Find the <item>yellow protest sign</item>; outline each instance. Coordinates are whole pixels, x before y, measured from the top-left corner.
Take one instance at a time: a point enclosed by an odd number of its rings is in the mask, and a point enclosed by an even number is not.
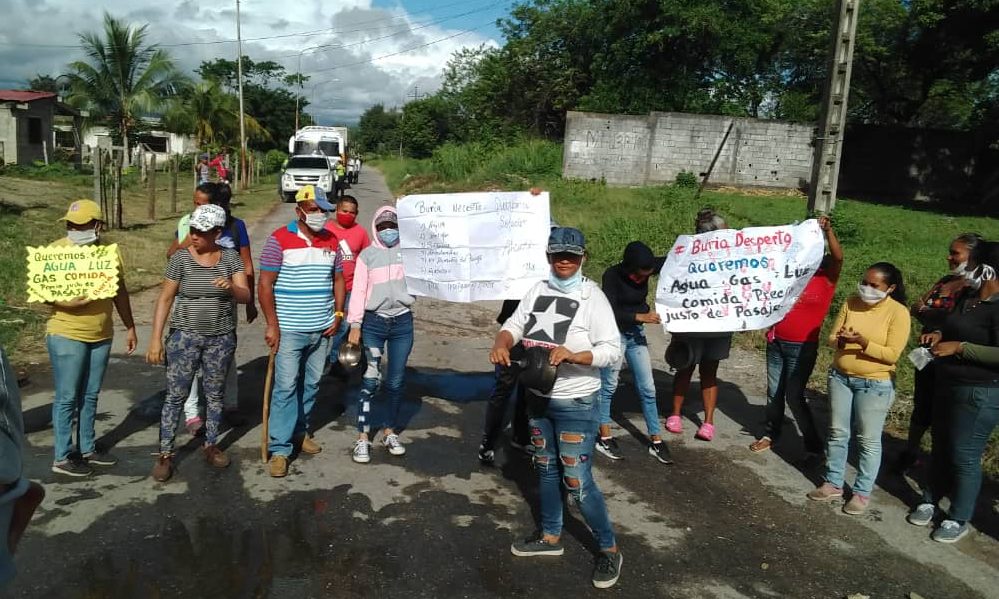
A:
[[[39,247],[27,247],[28,275],[28,302],[67,301],[79,297],[84,297],[93,300],[115,297],[118,289],[119,267],[117,244],[105,245],[54,245]]]

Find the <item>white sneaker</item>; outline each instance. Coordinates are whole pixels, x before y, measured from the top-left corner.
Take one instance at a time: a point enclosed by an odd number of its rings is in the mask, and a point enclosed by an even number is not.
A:
[[[394,456],[401,456],[406,453],[406,449],[401,443],[397,434],[392,434],[385,436],[382,442],[384,447],[388,449],[389,453]]]
[[[366,463],[370,462],[370,443],[359,439],[355,443],[352,452],[352,458],[355,463]]]

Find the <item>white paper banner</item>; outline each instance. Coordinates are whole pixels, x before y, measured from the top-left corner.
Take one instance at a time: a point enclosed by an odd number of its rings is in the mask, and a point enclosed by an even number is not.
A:
[[[742,230],[723,230],[697,235],[679,236],[660,273],[656,303],[665,330],[672,332],[719,332],[764,329],[780,321],[789,311],[820,264],[824,253],[824,236],[816,220],[809,220],[796,226],[746,228]]]
[[[477,193],[414,195],[401,198],[397,203],[401,249],[408,290],[411,294],[458,302],[512,299],[521,299],[533,284],[547,277],[550,269],[545,252],[550,229],[549,196],[546,192],[535,196],[527,192],[484,192]]]

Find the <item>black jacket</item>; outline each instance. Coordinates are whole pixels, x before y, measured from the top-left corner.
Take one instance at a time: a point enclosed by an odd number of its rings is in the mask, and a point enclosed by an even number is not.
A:
[[[958,341],[987,346],[999,346],[999,293],[979,302],[977,293],[968,291],[959,299],[954,311],[948,315],[941,330],[943,341]],[[955,356],[940,359],[937,370],[938,380],[946,384],[993,387],[999,387],[999,368],[963,360]]]
[[[639,270],[653,269],[653,277],[661,270],[666,258],[656,257],[648,246],[640,242],[630,242],[624,251],[624,261],[607,269],[602,276],[602,288],[613,310],[619,331],[636,325],[635,315],[652,311],[647,302],[649,290],[648,279],[638,285],[627,276]]]

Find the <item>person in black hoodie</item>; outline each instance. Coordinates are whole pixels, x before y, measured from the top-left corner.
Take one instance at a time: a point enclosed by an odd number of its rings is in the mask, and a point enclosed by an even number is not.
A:
[[[627,360],[642,402],[642,408],[650,440],[648,453],[663,463],[671,463],[669,451],[661,436],[656,390],[644,324],[660,324],[659,315],[651,309],[647,301],[649,290],[648,279],[661,270],[666,257],[656,257],[651,249],[640,241],[633,241],[626,246],[621,263],[612,266],[605,271],[602,278],[602,289],[611,304],[621,336],[622,356],[614,365],[601,369],[601,387],[598,398],[600,419],[597,449],[604,455],[615,460],[622,459],[617,443],[611,434],[611,402],[616,390],[623,361]]]
[[[478,450],[478,458],[483,465],[495,463],[495,444],[501,433],[508,402],[515,387],[516,397],[512,426],[513,434],[509,445],[526,453],[531,451],[529,423],[523,386],[518,384],[521,368],[517,363],[523,356],[524,350],[523,345],[517,344],[511,350],[511,360],[515,363],[509,366],[497,365],[495,369],[495,382],[493,391],[487,403],[482,441]],[[518,307],[520,300],[505,300],[496,321],[502,326]]]
[[[983,242],[973,252],[964,275],[967,284],[954,309],[945,319],[940,330],[921,336],[921,343],[931,345],[936,364],[937,385],[932,412],[932,445],[930,477],[923,500],[907,518],[911,524],[923,526],[931,524],[936,516],[937,502],[946,495],[951,499],[947,517],[931,535],[932,540],[944,543],[955,543],[967,534],[982,480],[981,459],[991,434],[999,424],[999,365],[964,351],[967,346],[999,347],[999,242]]]

